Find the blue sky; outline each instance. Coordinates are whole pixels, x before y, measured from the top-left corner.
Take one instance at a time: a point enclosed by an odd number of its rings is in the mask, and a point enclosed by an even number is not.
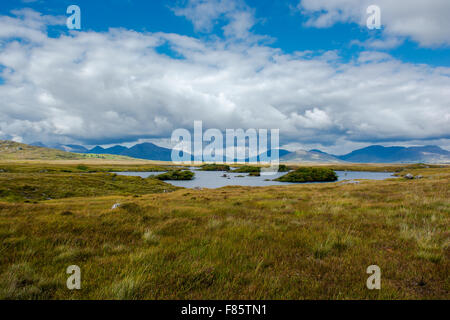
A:
[[[104,1],[17,0],[1,2],[0,7],[0,20],[7,28],[0,35],[0,89],[8,97],[0,106],[4,112],[0,120],[0,137],[30,142],[97,144],[132,143],[149,139],[164,141],[176,127],[188,127],[195,119],[204,121],[207,127],[226,128],[236,123],[243,127],[280,127],[283,145],[293,148],[318,148],[332,152],[346,151],[373,143],[406,145],[435,144],[448,148],[450,112],[449,91],[450,44],[449,27],[450,6],[447,1],[388,1],[298,0],[280,1],[258,0],[196,0],[174,1],[116,0]],[[62,85],[58,68],[71,75],[75,60],[91,78],[84,77],[76,96],[67,97],[67,88]],[[81,31],[69,31],[65,25],[66,8],[73,3],[81,7]],[[381,10],[382,30],[369,30],[365,24],[367,4],[378,4]],[[129,127],[103,125],[97,130],[91,120],[92,116],[100,121],[123,121]],[[187,104],[193,119],[180,119],[177,115]],[[93,95],[89,95],[90,82],[105,81]],[[126,98],[111,100],[111,95],[123,91]],[[46,61],[47,69],[35,67],[39,59]],[[60,54],[66,48],[72,48],[66,60]],[[133,40],[148,42],[148,46],[137,45]],[[105,66],[94,71],[99,62],[104,60]],[[70,81],[81,81],[78,73]],[[23,55],[25,63],[16,61]],[[129,57],[146,57],[140,61]],[[145,60],[145,68],[137,65]],[[30,116],[30,104],[35,106]],[[154,78],[157,70],[159,79]]]
[[[81,0],[77,1],[67,0],[49,0],[45,1],[35,0],[14,0],[3,2],[0,7],[0,14],[10,14],[11,10],[28,7],[44,14],[57,15],[65,15],[66,8],[73,3],[81,7],[83,16],[82,20],[83,30],[106,31],[110,28],[124,28],[144,32],[161,32],[174,33],[201,38],[213,36],[224,37],[221,28],[226,23],[219,20],[211,32],[196,32],[191,22],[174,14],[172,9],[182,6],[186,1],[111,0],[97,1]],[[343,59],[350,59],[365,48],[352,44],[354,40],[364,41],[373,38],[378,39],[382,38],[382,32],[378,30],[370,30],[355,23],[339,23],[329,28],[319,28],[305,27],[304,23],[307,19],[297,7],[299,0],[282,1],[262,0],[254,0],[245,2],[255,10],[255,17],[261,21],[253,28],[255,33],[272,37],[271,47],[279,48],[288,53],[307,50],[338,50]],[[393,56],[406,62],[427,64],[435,66],[450,66],[450,45],[435,46],[431,48],[423,47],[407,38],[402,44],[397,47],[384,50]],[[58,36],[60,32],[66,32],[66,28],[59,28],[52,36]]]

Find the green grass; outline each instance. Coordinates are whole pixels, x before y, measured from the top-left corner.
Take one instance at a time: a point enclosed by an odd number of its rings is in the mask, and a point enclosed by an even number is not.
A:
[[[155,179],[143,179],[139,177],[123,176],[114,174],[100,173],[55,173],[51,174],[47,173],[2,173],[0,176],[0,201],[20,202],[25,201],[39,201],[53,199],[58,199],[72,197],[91,197],[109,195],[139,195],[151,193],[167,192],[175,190],[178,188]]]
[[[50,174],[57,173],[90,173],[113,172],[124,172],[128,171],[139,172],[154,172],[172,170],[174,166],[166,165],[155,165],[151,164],[145,165],[139,164],[133,165],[128,163],[124,164],[119,163],[110,165],[106,164],[92,163],[88,162],[84,163],[74,163],[48,164],[40,162],[38,163],[22,163],[0,162],[0,173],[46,173]]]
[[[105,173],[0,173],[1,185],[30,185],[44,190],[49,187],[57,194],[56,186],[66,190],[77,190],[77,196],[32,203],[0,201],[0,298],[5,299],[449,299],[450,285],[449,270],[450,168],[407,169],[414,175],[421,174],[425,178],[416,180],[392,179],[381,181],[363,181],[359,184],[334,183],[262,187],[228,187],[212,190],[177,189],[172,192],[154,193],[154,186],[137,194],[148,183],[165,183],[152,179],[137,179],[112,180],[113,176]],[[73,264],[81,268],[81,290],[66,289],[66,267]],[[373,263],[381,267],[381,290],[368,290],[366,268]],[[110,209],[117,202],[123,204],[117,209]],[[122,183],[124,188],[113,189]]]

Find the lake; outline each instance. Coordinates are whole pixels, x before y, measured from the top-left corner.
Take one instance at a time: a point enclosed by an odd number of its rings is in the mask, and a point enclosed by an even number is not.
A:
[[[203,188],[211,188],[211,189],[234,185],[243,186],[253,186],[257,187],[264,186],[270,186],[294,184],[299,184],[295,183],[272,181],[264,181],[267,179],[275,179],[287,173],[286,172],[276,173],[275,175],[255,177],[251,177],[246,173],[235,173],[216,171],[203,171],[191,170],[196,173],[194,180],[184,181],[164,181],[166,182],[179,187],[192,188],[198,187]],[[394,177],[392,172],[375,172],[353,171],[336,171],[338,177],[338,181],[359,179],[382,180]],[[164,172],[114,172],[119,175],[136,176],[146,178],[152,175],[157,175]],[[228,177],[222,177],[225,173]]]

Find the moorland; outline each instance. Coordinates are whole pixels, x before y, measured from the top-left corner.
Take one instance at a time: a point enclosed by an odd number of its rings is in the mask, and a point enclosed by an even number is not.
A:
[[[113,173],[120,171],[166,171],[172,167],[162,162],[96,159],[75,160],[5,161],[0,162],[0,299],[449,299],[450,217],[450,167],[437,165],[329,165],[315,166],[337,170],[395,171],[399,177],[380,181],[361,180],[357,183],[296,184],[287,186],[253,187],[237,186],[199,190],[178,188],[154,178],[120,176]],[[373,264],[379,265],[382,273],[381,290],[368,290],[366,268]],[[70,265],[78,265],[81,270],[81,290],[68,290],[66,268]],[[408,173],[421,179],[405,179]]]

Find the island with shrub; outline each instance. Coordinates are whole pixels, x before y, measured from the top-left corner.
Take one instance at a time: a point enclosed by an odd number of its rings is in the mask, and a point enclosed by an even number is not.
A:
[[[299,168],[282,176],[273,181],[288,182],[298,183],[309,182],[329,182],[336,181],[338,178],[337,174],[331,169],[325,168]]]
[[[192,172],[188,170],[172,170],[174,171],[170,171],[155,176],[154,178],[161,180],[193,180],[195,175],[194,172]]]

